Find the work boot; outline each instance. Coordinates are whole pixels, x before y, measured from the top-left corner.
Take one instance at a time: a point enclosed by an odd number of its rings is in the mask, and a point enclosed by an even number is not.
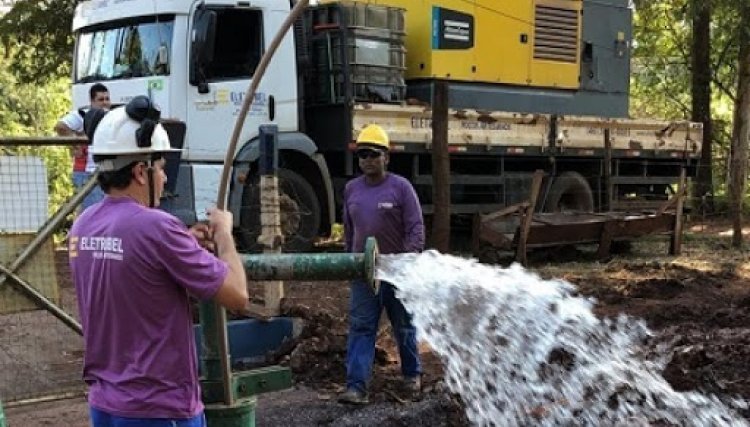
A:
[[[353,388],[346,389],[346,391],[339,395],[338,400],[340,403],[358,405],[364,405],[369,403],[369,401],[367,393]]]
[[[421,376],[416,376],[414,377],[406,377],[403,379],[402,386],[403,392],[406,398],[412,400],[418,400],[421,396]]]

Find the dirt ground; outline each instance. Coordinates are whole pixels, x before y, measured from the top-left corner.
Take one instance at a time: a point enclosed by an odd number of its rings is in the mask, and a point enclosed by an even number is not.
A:
[[[750,398],[750,385],[746,365],[750,355],[750,259],[747,252],[731,249],[725,223],[693,224],[686,230],[682,255],[675,257],[666,255],[667,238],[656,236],[636,242],[629,253],[615,256],[603,263],[594,259],[595,248],[570,248],[533,253],[530,258],[531,268],[545,277],[563,278],[577,285],[580,293],[597,298],[596,313],[601,316],[615,316],[623,313],[645,319],[655,334],[649,345],[657,352],[657,344],[670,343],[670,359],[663,376],[679,391],[695,390],[730,397]],[[348,298],[348,288],[344,282],[294,283],[287,287],[286,314],[306,319],[306,327],[295,347],[277,357],[277,362],[292,367],[296,384],[293,389],[261,396],[258,401],[257,422],[258,426],[353,425],[467,425],[459,400],[445,392],[441,380],[441,364],[426,347],[421,349],[425,364],[424,397],[415,403],[403,399],[397,388],[399,376],[397,357],[388,329],[383,325],[379,339],[370,404],[363,408],[353,408],[336,403],[335,396],[343,387]],[[10,426],[87,425],[86,405],[82,397],[46,403],[11,407],[5,410]],[[742,415],[750,418],[749,410]]]

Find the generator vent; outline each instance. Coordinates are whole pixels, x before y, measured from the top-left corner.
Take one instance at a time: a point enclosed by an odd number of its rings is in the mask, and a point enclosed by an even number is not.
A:
[[[535,10],[534,58],[538,59],[577,63],[579,15],[578,10],[537,4]]]

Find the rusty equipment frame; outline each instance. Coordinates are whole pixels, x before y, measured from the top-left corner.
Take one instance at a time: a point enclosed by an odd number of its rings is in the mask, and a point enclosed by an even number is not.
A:
[[[631,213],[617,212],[595,213],[534,213],[544,176],[544,172],[539,170],[534,173],[530,194],[528,200],[489,214],[475,216],[473,225],[472,248],[475,255],[479,255],[481,243],[486,243],[500,250],[515,250],[515,260],[523,265],[528,264],[527,253],[528,249],[573,244],[598,243],[597,258],[602,259],[609,256],[612,242],[633,239],[652,234],[670,235],[669,255],[679,255],[681,251],[683,224],[683,211],[686,192],[686,171],[683,167],[680,175],[677,193],[653,213]],[[513,234],[500,230],[496,225],[512,219],[520,220]]]

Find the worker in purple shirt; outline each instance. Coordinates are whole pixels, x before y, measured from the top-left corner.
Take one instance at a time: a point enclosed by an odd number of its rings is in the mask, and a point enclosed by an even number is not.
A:
[[[367,238],[371,236],[376,238],[381,253],[388,254],[423,251],[424,242],[424,225],[420,204],[412,185],[403,177],[387,172],[390,145],[387,133],[379,125],[369,125],[360,132],[356,142],[356,154],[363,174],[347,183],[344,193],[344,209],[343,214],[346,248],[348,252],[362,252]],[[356,280],[351,283],[350,312],[350,324],[346,356],[347,390],[339,396],[339,402],[353,404],[368,404],[367,387],[371,376],[377,333],[381,312],[385,309],[392,325],[399,352],[403,377],[403,391],[415,399],[421,391],[421,365],[417,345],[416,331],[411,316],[396,297],[394,285],[383,281],[376,295],[364,281]]]
[[[209,210],[209,223],[188,228],[173,216],[157,208],[166,182],[164,155],[172,150],[167,133],[159,122],[159,112],[146,97],[138,96],[125,106],[97,115],[98,124],[87,125],[87,133],[93,132],[91,149],[99,171],[98,181],[106,196],[102,201],[86,209],[76,220],[69,234],[69,257],[83,331],[84,345],[83,379],[87,384],[92,427],[150,426],[206,427],[197,368],[197,357],[192,321],[190,296],[202,300],[213,299],[222,306],[235,310],[246,308],[248,297],[245,273],[233,240],[231,213],[216,209]]]

